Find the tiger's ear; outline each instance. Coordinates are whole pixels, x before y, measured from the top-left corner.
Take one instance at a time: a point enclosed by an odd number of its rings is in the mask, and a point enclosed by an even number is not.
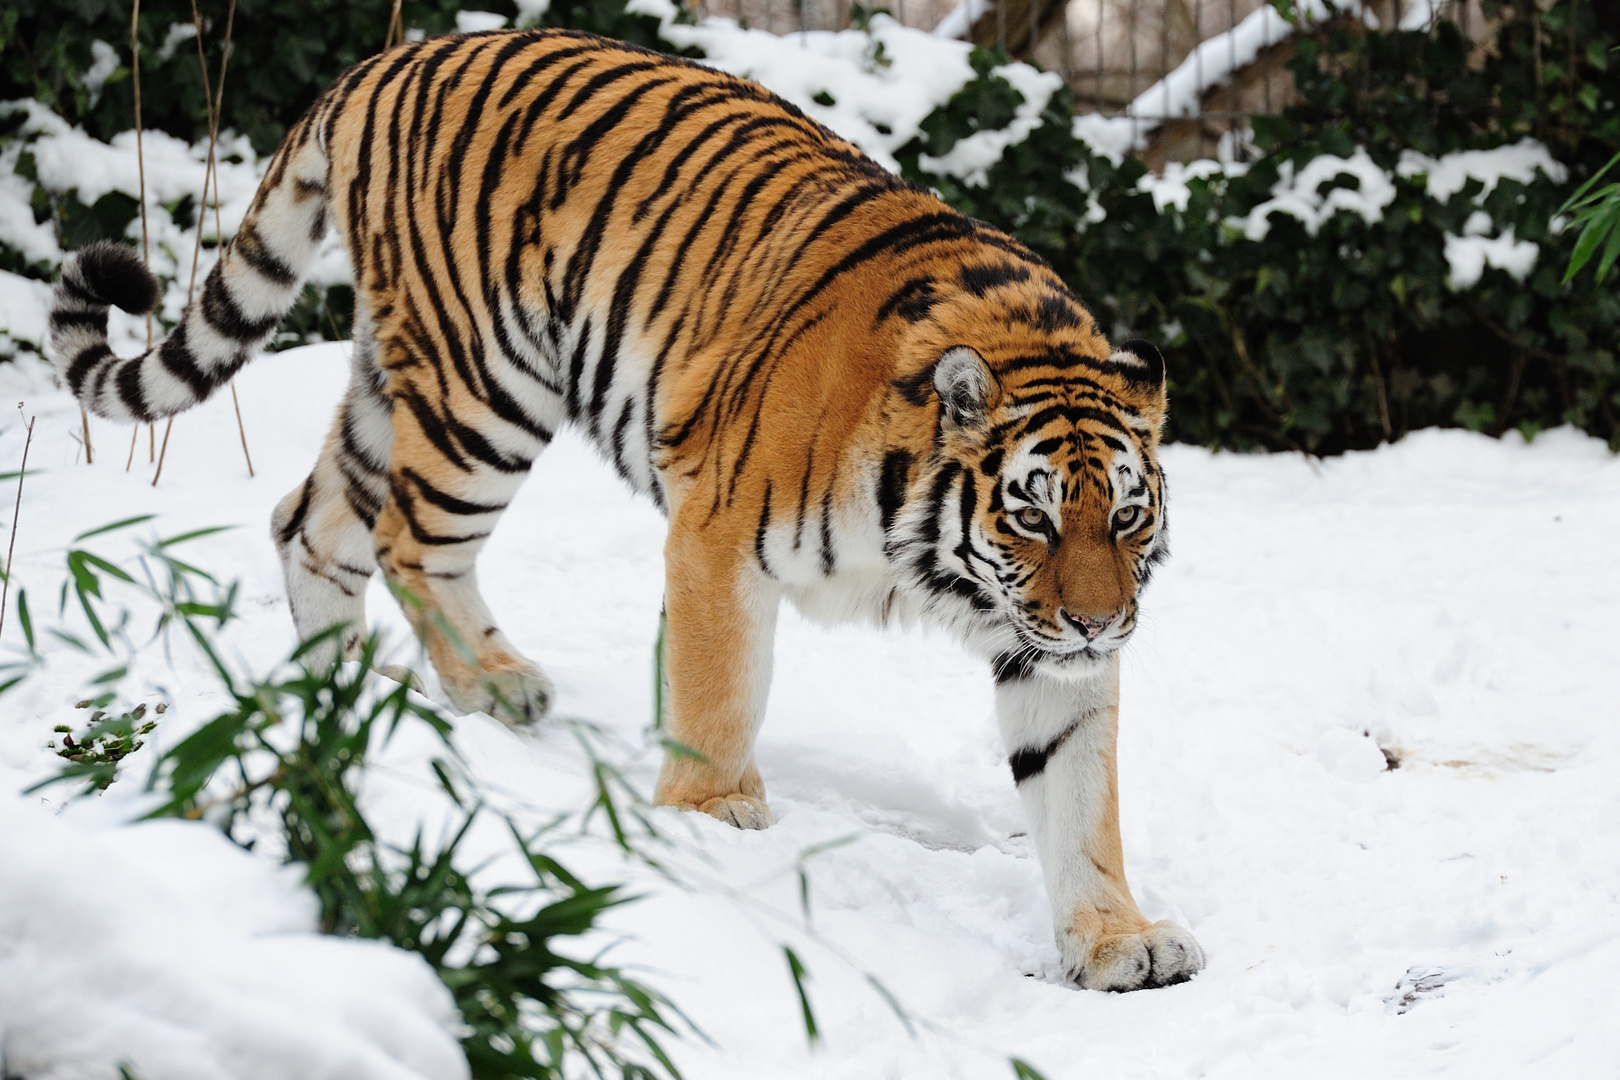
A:
[[[1162,416],[1167,404],[1165,361],[1157,348],[1145,339],[1131,339],[1123,343],[1104,364],[1104,371],[1118,376],[1125,382],[1127,394],[1133,404],[1158,412]]]
[[[978,426],[999,397],[1000,389],[991,371],[977,352],[967,346],[954,346],[943,353],[934,366],[933,384],[941,404],[942,416],[961,428]]]

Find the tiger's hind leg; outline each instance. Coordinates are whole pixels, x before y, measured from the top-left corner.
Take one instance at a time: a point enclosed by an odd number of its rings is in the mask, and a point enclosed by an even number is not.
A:
[[[393,412],[389,494],[373,530],[377,561],[430,658],[451,703],[465,712],[483,711],[511,725],[532,723],[546,715],[554,688],[539,667],[522,655],[499,629],[478,588],[475,563],[497,521],[524,480],[534,457],[548,444],[551,429],[537,421],[518,428],[511,414],[501,417],[457,383],[445,394],[433,368],[400,358],[390,387],[397,406]]]
[[[289,603],[301,642],[339,625],[345,626],[339,640],[324,642],[307,656],[316,668],[337,658],[357,655],[365,635],[365,590],[377,567],[371,530],[388,493],[388,458],[392,435],[391,407],[374,366],[373,348],[363,318],[357,329],[350,384],[311,476],[279,503],[272,517],[272,532],[282,564]]]

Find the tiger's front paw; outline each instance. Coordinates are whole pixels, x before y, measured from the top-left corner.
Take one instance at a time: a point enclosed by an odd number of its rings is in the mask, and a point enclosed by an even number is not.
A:
[[[700,811],[740,829],[749,830],[762,830],[775,824],[776,820],[769,806],[763,798],[740,793],[733,793],[708,799],[700,804],[675,804],[679,809]]]
[[[1185,981],[1205,966],[1203,950],[1187,930],[1170,921],[1159,921],[1138,932],[1102,935],[1086,948],[1084,940],[1071,933],[1060,938],[1060,949],[1064,954],[1068,977],[1083,988],[1121,992],[1166,986]]]

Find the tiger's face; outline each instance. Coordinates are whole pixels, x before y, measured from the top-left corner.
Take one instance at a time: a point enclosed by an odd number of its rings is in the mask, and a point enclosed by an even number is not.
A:
[[[1056,349],[1038,365],[1005,364],[1000,375],[973,348],[948,348],[933,369],[933,384],[941,405],[934,466],[925,502],[900,523],[906,563],[936,609],[952,610],[988,632],[998,677],[1011,679],[1034,671],[1060,678],[1086,677],[1126,642],[1137,623],[1137,595],[1167,551],[1163,476],[1155,458],[1164,409],[1164,361],[1149,343],[1131,342],[1104,360]]]

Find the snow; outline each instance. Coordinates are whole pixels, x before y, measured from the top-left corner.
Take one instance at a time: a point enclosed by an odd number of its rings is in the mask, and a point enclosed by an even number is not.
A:
[[[1461,236],[1446,232],[1444,252],[1448,265],[1448,285],[1455,290],[1464,290],[1478,283],[1487,265],[1507,271],[1515,280],[1523,281],[1535,267],[1539,254],[1539,247],[1533,241],[1515,239],[1513,226],[1507,225],[1497,237],[1466,233]]]
[[[1203,94],[1226,83],[1259,57],[1263,50],[1286,40],[1297,30],[1269,4],[1262,4],[1229,29],[1202,40],[1176,67],[1136,96],[1119,115],[1083,114],[1075,116],[1074,133],[1097,153],[1118,163],[1124,155],[1147,146],[1144,136],[1168,119],[1198,115]],[[1360,14],[1372,23],[1376,18],[1356,0],[1303,0],[1295,5],[1302,26],[1325,19],[1342,10]],[[964,9],[979,0],[967,0],[942,20],[941,27],[959,25]]]
[[[455,21],[457,32],[464,33],[472,33],[496,30],[506,26],[506,17],[494,12],[465,10],[456,12]],[[521,9],[519,14],[528,14]]]
[[[1403,151],[1395,172],[1403,178],[1424,176],[1427,195],[1439,202],[1446,203],[1472,179],[1480,180],[1482,189],[1474,201],[1482,203],[1504,177],[1527,185],[1534,181],[1538,170],[1559,185],[1568,178],[1568,168],[1553,158],[1545,146],[1536,140],[1527,137],[1514,144],[1487,149],[1454,152],[1435,159],[1411,150]]]
[[[36,352],[48,335],[48,317],[51,295],[51,286],[44,282],[26,278],[0,270],[0,355],[14,353],[22,345]]]
[[[1396,198],[1396,190],[1388,175],[1372,160],[1363,147],[1358,147],[1350,159],[1323,153],[1296,171],[1293,161],[1284,161],[1279,167],[1279,179],[1272,189],[1272,197],[1258,205],[1242,218],[1230,218],[1227,223],[1252,241],[1264,240],[1271,228],[1270,215],[1275,212],[1285,213],[1301,221],[1312,237],[1337,212],[1344,210],[1358,214],[1369,225],[1379,223],[1384,209]],[[1357,180],[1357,188],[1334,187],[1324,195],[1319,189],[1322,185],[1341,176],[1349,176]]]
[[[98,100],[108,79],[118,67],[120,59],[119,54],[111,45],[101,39],[94,39],[91,44],[93,62],[90,68],[85,71],[82,76],[84,87],[90,96],[90,103],[92,108]]]
[[[931,32],[934,36],[944,39],[965,39],[975,22],[983,15],[994,9],[994,0],[962,0],[941,18]]]
[[[1203,92],[1225,83],[1258,57],[1263,49],[1287,39],[1295,29],[1268,4],[1263,4],[1228,30],[1204,40],[1170,73],[1135,98],[1126,111],[1129,116],[1157,123],[1169,118],[1196,115]],[[1310,18],[1313,14],[1302,11],[1302,17]]]
[[[564,857],[591,880],[628,881],[642,899],[615,912],[613,962],[638,966],[716,1041],[676,1043],[675,1059],[693,1077],[1006,1077],[1014,1053],[1051,1077],[1556,1077],[1610,1075],[1620,1043],[1620,681],[1613,614],[1620,600],[1620,462],[1597,441],[1563,428],[1533,441],[1429,430],[1378,450],[1323,461],[1166,448],[1175,553],[1145,596],[1142,627],[1124,655],[1120,790],[1127,870],[1146,915],[1183,920],[1206,948],[1211,966],[1184,986],[1119,996],[1060,986],[1041,878],[995,733],[989,673],[940,635],[812,626],[785,609],[759,759],[780,824],[764,833],[739,833],[706,818],[659,811],[679,885],[590,847]],[[444,1012],[418,970],[377,946],[311,939],[307,904],[282,871],[210,841],[202,825],[115,827],[156,755],[219,705],[196,659],[155,649],[145,675],[174,705],[107,795],[54,818],[18,799],[0,806],[0,1009],[11,1069],[32,1077],[105,1076],[120,1053],[146,1077],[385,1075],[441,1076]],[[266,519],[311,465],[346,375],[339,345],[265,356],[237,377],[258,479],[246,478],[227,396],[176,419],[163,480],[153,489],[144,436],[126,474],[127,431],[93,421],[97,463],[77,464],[78,411],[30,359],[0,368],[0,397],[39,415],[17,542],[17,573],[43,610],[72,535],[122,515],[155,511],[162,535],[216,523],[243,527],[196,543],[192,559],[242,583],[243,622],[227,646],[263,669],[293,644]],[[561,714],[598,720],[628,747],[628,775],[651,788],[651,653],[661,592],[662,520],[571,435],[548,451],[493,538],[479,573],[508,634],[555,678]],[[456,721],[457,738],[477,776],[541,809],[577,809],[589,788],[568,736],[551,726],[525,736],[473,715]],[[56,655],[41,682],[9,695],[0,716],[0,780],[14,792],[52,771],[51,726],[75,718],[79,670]],[[397,837],[433,810],[423,787],[400,781],[368,803]],[[779,942],[804,956],[824,1043],[807,1052]],[[865,979],[872,974],[901,1001],[919,1032],[913,1039]],[[15,420],[0,432],[0,469],[15,468],[23,436]],[[371,612],[396,637],[404,622],[378,585]],[[812,927],[803,924],[795,868],[809,874]],[[19,1057],[25,1040],[58,1055],[49,1067]],[[57,897],[73,914],[59,926],[39,916],[57,902]],[[91,949],[118,978],[86,975]],[[175,1065],[148,1069],[148,1048]]]

